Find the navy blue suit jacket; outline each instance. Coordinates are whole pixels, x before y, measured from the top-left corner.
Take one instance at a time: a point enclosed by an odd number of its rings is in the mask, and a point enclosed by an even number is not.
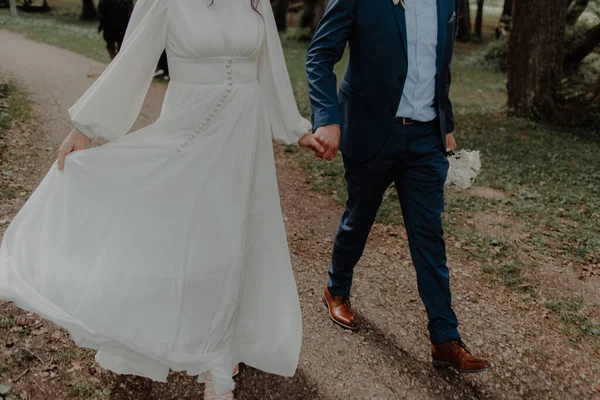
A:
[[[356,161],[365,161],[376,155],[391,131],[401,98],[408,67],[406,43],[406,26],[405,11],[401,5],[394,5],[393,0],[330,0],[325,14],[316,31],[307,54],[307,76],[312,109],[313,129],[330,124],[339,124],[342,129],[340,149],[344,155]],[[436,77],[436,108],[441,139],[445,149],[445,134],[454,131],[454,121],[451,103],[448,96],[451,80],[450,69],[457,22],[459,0],[437,0],[438,12],[438,35]],[[338,92],[333,67],[341,58],[348,42],[350,50],[349,62]]]

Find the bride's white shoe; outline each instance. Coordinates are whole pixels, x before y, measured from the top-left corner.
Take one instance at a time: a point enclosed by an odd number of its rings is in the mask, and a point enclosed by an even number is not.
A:
[[[223,394],[220,395],[216,394],[211,378],[211,374],[207,371],[204,375],[205,381],[204,400],[235,400],[234,398],[233,391],[229,390]]]

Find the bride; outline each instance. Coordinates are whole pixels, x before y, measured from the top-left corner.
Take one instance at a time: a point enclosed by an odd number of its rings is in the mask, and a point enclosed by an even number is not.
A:
[[[271,138],[324,152],[322,145],[308,132],[311,124],[300,116],[297,109],[269,1],[259,0],[172,0],[138,0],[122,50],[97,81],[69,111],[76,128],[66,138],[59,151],[59,159],[8,228],[0,248],[0,297],[41,315],[69,330],[77,345],[97,349],[96,361],[103,367],[120,374],[133,374],[165,382],[170,369],[199,376],[200,382],[206,382],[205,399],[233,399],[232,371],[239,361],[272,374],[294,375],[300,350],[302,332],[299,302],[291,267],[278,192]],[[168,51],[171,79],[160,118],[152,125],[127,135],[139,112],[153,76],[155,66],[164,48]],[[89,140],[100,136],[112,141],[102,146],[86,149]]]

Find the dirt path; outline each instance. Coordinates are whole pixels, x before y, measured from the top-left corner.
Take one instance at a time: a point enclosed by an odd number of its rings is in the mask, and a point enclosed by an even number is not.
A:
[[[66,111],[91,85],[102,72],[105,65],[67,50],[32,41],[19,34],[0,29],[0,70],[9,76],[14,78],[15,82],[26,91],[34,105],[34,117],[43,124],[44,131],[54,142],[59,144],[72,127]],[[148,124],[155,120],[159,114],[166,85],[154,83],[151,88],[145,105],[136,125],[138,127]]]
[[[330,196],[311,191],[296,156],[275,147],[282,201],[295,272],[302,303],[305,338],[298,373],[292,380],[271,376],[247,368],[243,370],[237,387],[240,400],[279,399],[283,400],[450,399],[600,399],[600,350],[596,342],[584,340],[573,346],[558,320],[545,312],[544,299],[512,291],[489,279],[476,262],[457,258],[449,241],[455,305],[464,339],[479,353],[489,356],[497,366],[493,372],[484,375],[459,377],[452,373],[434,370],[430,364],[425,312],[416,289],[415,274],[409,259],[405,236],[399,227],[376,225],[366,252],[357,271],[354,302],[363,319],[363,328],[357,333],[348,333],[333,326],[328,320],[321,298],[332,241],[341,208]],[[20,354],[11,379],[20,378],[13,388],[24,399],[157,399],[200,399],[199,386],[189,377],[174,373],[169,384],[160,384],[137,378],[117,376],[97,369],[90,352],[77,350],[62,331],[30,314],[19,312],[7,304],[0,304],[0,314],[12,313],[15,321],[9,339],[0,339],[0,374],[2,378],[2,356]],[[39,137],[28,139],[57,145],[71,126],[65,112],[103,69],[103,65],[67,51],[31,41],[0,29],[0,74],[12,76],[32,99]],[[165,85],[153,84],[138,125],[157,118]],[[30,190],[41,179],[53,157],[43,152],[31,168]],[[25,140],[15,152],[23,154],[29,151]],[[577,282],[567,271],[561,278],[565,282]],[[543,282],[555,280],[553,276],[546,276]],[[29,327],[23,334],[19,326]]]

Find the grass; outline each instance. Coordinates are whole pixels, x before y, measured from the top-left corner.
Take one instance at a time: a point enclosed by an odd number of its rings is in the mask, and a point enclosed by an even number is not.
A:
[[[19,119],[25,119],[28,117],[29,107],[26,97],[16,89],[16,87],[7,81],[0,80],[0,157],[7,144],[3,141],[4,135],[4,131],[12,126],[14,120]]]
[[[23,34],[32,39],[52,45],[70,50],[102,62],[110,62],[102,36],[96,34],[97,23],[82,22],[77,19],[80,2],[64,1],[52,2],[53,12],[46,14],[29,14],[21,11],[18,18],[11,18],[7,10],[0,10],[0,29],[9,29]]]
[[[576,297],[562,301],[547,302],[546,307],[558,316],[563,322],[567,331],[573,327],[578,328],[580,336],[584,336],[589,335],[600,336],[600,325],[598,321],[594,319],[589,319],[581,312],[584,307],[584,301],[583,297]]]
[[[530,291],[531,287],[524,282],[522,271],[522,266],[516,260],[511,260],[507,262],[496,264],[484,264],[483,269],[485,272],[494,274],[499,276],[507,287],[516,290],[520,290],[526,292]]]
[[[14,319],[12,317],[8,317],[1,314],[0,315],[0,329],[9,329],[13,327],[15,323]]]
[[[6,81],[0,80],[0,205],[13,199],[22,191],[20,186],[11,185],[11,176],[13,173],[10,160],[11,156],[8,152],[9,144],[5,136],[6,130],[12,127],[15,121],[28,119],[29,115],[29,104],[26,97],[13,85]],[[8,322],[0,315],[0,328]],[[6,223],[4,219],[0,217],[0,224]]]

